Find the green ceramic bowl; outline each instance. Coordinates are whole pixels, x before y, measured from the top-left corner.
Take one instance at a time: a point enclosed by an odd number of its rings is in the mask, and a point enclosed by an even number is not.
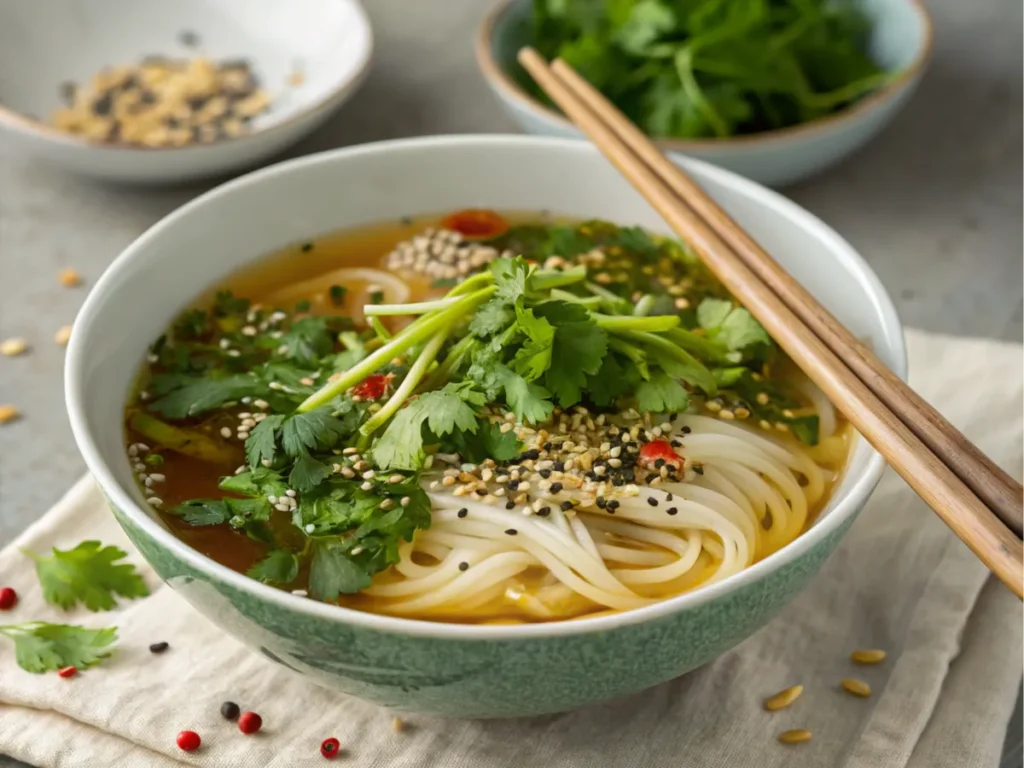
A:
[[[210,560],[176,539],[142,501],[124,451],[120,418],[132,380],[152,339],[202,290],[235,269],[283,246],[343,227],[471,206],[511,210],[548,210],[576,217],[600,217],[666,232],[658,216],[591,147],[576,141],[497,136],[412,139],[361,146],[293,160],[243,177],[203,195],[158,223],[122,253],[92,291],[76,322],[66,366],[67,403],[76,440],[121,525],[162,578],[216,624],[258,652],[319,684],[403,711],[455,717],[496,717],[534,715],[589,705],[664,682],[713,659],[760,628],[808,584],[853,521],[882,473],[882,459],[861,440],[855,446],[845,477],[830,504],[811,529],[787,547],[745,571],[719,583],[636,611],[568,622],[511,626],[462,626],[384,617],[315,602],[254,582]],[[733,174],[691,161],[686,168],[800,280],[860,337],[870,338],[884,361],[903,374],[904,350],[898,317],[877,278],[849,245],[818,219],[780,196]]]
[[[690,157],[705,160],[772,187],[790,184],[818,173],[842,160],[872,139],[897,114],[913,92],[928,63],[932,45],[932,23],[921,0],[855,0],[873,24],[867,50],[881,68],[898,74],[884,87],[840,112],[803,124],[782,129],[720,139],[658,139],[658,147],[675,159]],[[518,49],[532,43],[531,18],[532,0],[500,0],[478,30],[475,46],[478,67],[507,114],[527,133],[549,136],[581,136],[563,114],[527,93],[516,81],[524,76],[516,60]]]

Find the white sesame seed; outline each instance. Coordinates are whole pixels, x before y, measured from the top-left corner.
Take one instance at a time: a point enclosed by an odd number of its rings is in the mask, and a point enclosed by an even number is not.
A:
[[[164,474],[157,473],[153,473],[148,476],[154,482],[165,482],[166,478]]]
[[[281,503],[274,505],[274,507],[277,511],[286,512],[290,511],[289,505]]]
[[[163,504],[163,500],[158,497],[153,496],[146,499],[147,503],[155,507],[159,507]]]
[[[291,594],[297,596],[302,597],[306,597],[308,594],[307,590],[299,589],[291,590]]]
[[[315,525],[311,523],[308,523],[304,528],[307,533],[313,533],[315,530]]]
[[[219,342],[220,349],[228,349],[230,346],[230,340],[227,338],[221,338]]]
[[[232,435],[232,430],[228,427],[222,427],[220,430],[220,434],[225,438],[230,438]]]
[[[295,498],[297,495],[296,491],[292,489],[287,489],[285,493],[288,497]]]
[[[9,338],[0,343],[0,354],[7,356],[15,356],[20,355],[27,351],[28,345],[24,339],[20,338]]]

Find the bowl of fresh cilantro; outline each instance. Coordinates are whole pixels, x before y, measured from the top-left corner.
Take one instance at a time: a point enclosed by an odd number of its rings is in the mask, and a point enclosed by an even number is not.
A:
[[[559,57],[574,67],[671,155],[684,155],[709,161],[764,184],[781,187],[831,167],[869,141],[895,116],[914,90],[928,63],[932,40],[932,23],[920,0],[595,0],[586,3],[557,0],[503,0],[482,23],[475,43],[478,66],[507,113],[528,133],[557,136],[581,135],[516,63],[516,52],[528,44],[550,59]]]

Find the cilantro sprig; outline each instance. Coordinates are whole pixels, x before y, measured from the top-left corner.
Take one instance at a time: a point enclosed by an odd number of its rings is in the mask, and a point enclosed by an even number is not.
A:
[[[46,602],[64,609],[70,609],[81,603],[90,611],[106,611],[115,608],[117,596],[131,599],[148,596],[149,591],[145,583],[132,564],[116,562],[128,556],[126,552],[114,546],[103,546],[99,541],[84,541],[68,551],[53,548],[51,555],[45,556],[25,551],[34,561],[37,574]]]
[[[41,673],[58,670],[68,666],[84,669],[95,665],[110,655],[111,647],[117,639],[117,631],[114,627],[94,629],[73,625],[42,622],[28,622],[19,624],[0,625],[0,633],[14,642],[16,661],[21,668],[32,673]]]

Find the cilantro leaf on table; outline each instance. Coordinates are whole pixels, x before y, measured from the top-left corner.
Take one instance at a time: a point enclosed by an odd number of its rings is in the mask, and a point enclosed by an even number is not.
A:
[[[246,575],[256,580],[269,584],[284,586],[293,583],[298,576],[299,568],[299,561],[295,553],[285,550],[278,549],[271,551],[256,564],[246,571]]]
[[[68,666],[84,669],[93,666],[111,654],[111,647],[117,638],[117,631],[115,627],[94,629],[73,625],[38,622],[0,626],[0,633],[14,641],[16,660],[21,668],[32,673],[55,671]]]
[[[126,552],[114,546],[104,546],[98,541],[83,541],[72,549],[62,551],[54,547],[49,557],[26,552],[34,560],[37,575],[47,602],[67,610],[82,602],[89,611],[101,611],[110,610],[116,606],[115,595],[131,599],[148,596],[149,590],[132,563],[116,563],[127,556]]]
[[[579,403],[588,375],[595,375],[600,369],[608,344],[607,334],[592,321],[584,307],[564,301],[548,301],[537,305],[534,309],[535,315],[548,321],[555,328],[550,367],[544,377],[544,385],[555,397],[563,408]]]

